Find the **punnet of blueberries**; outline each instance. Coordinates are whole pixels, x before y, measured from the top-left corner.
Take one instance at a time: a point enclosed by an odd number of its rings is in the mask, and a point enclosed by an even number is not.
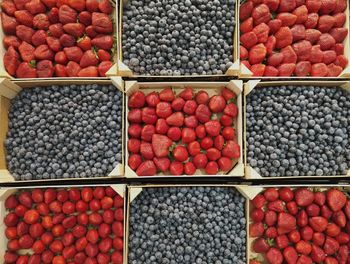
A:
[[[247,97],[246,119],[247,125],[247,163],[262,176],[268,177],[279,176],[317,176],[346,175],[350,167],[350,94],[339,87],[295,86],[281,86],[273,87],[255,88]]]
[[[123,61],[135,74],[142,75],[215,75],[224,74],[233,63],[233,38],[235,26],[235,10],[236,0],[171,0],[167,1],[159,0],[128,0],[124,7],[123,14],[123,26],[122,39]]]
[[[9,129],[5,144],[6,148],[8,169],[16,180],[33,180],[67,178],[99,177],[108,175],[122,160],[122,106],[123,94],[111,85],[104,85],[90,84],[88,85],[73,85],[41,87],[35,87],[28,89],[23,89],[12,101],[12,105],[9,114]]]
[[[157,263],[168,264],[185,263],[198,264],[226,264],[230,263],[241,264],[246,263],[246,232],[245,199],[239,192],[232,188],[216,187],[178,187],[174,188],[145,188],[131,204],[129,226],[129,247],[128,264],[135,264]]]

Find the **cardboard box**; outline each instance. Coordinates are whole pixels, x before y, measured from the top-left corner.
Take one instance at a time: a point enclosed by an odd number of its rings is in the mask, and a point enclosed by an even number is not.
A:
[[[344,55],[348,60],[349,58],[349,64],[337,78],[346,78],[350,77],[350,11],[349,2],[345,11],[346,19],[346,21],[343,27],[344,27],[348,30],[348,34],[343,43],[344,45]],[[239,76],[240,78],[257,79],[292,79],[312,79],[327,78],[331,78],[329,77],[298,77],[294,76],[290,77],[279,77],[281,76],[275,77],[270,76],[262,77],[252,76],[252,72],[244,65],[240,63],[238,64],[240,65]],[[240,59],[240,48],[239,50],[240,44],[240,30],[239,9],[240,5],[245,1],[241,0],[238,0],[238,6],[236,14],[237,20],[237,40],[238,46],[237,50],[238,54],[238,59]]]
[[[29,89],[36,86],[64,85],[77,84],[75,85],[90,84],[113,84],[117,89],[121,90],[123,83],[120,78],[115,77],[110,80],[72,80],[74,79],[66,80],[39,80],[17,81],[13,82],[5,78],[0,78],[0,151],[0,182],[11,182],[15,181],[13,177],[7,169],[6,160],[6,150],[4,144],[8,130],[8,114],[11,104],[11,100],[23,89]],[[106,175],[105,179],[109,179],[113,177],[122,177],[124,174],[124,160],[122,160],[122,163],[117,165],[117,167],[108,175]],[[125,99],[123,97],[122,127],[124,130],[124,103]],[[68,178],[72,180],[88,180],[95,179],[97,178]],[[45,180],[45,181],[68,180],[66,179],[54,179],[52,180]],[[35,182],[39,180],[33,180],[31,181],[24,181],[27,182]],[[124,154],[122,152],[122,156],[124,159]]]
[[[235,6],[236,11],[235,24],[235,30],[232,35],[233,39],[233,65],[227,70],[225,74],[221,75],[193,75],[171,76],[167,76],[161,75],[157,76],[139,75],[135,74],[127,65],[123,63],[122,37],[123,27],[123,13],[124,7],[128,2],[130,0],[119,0],[119,20],[118,25],[119,23],[118,38],[117,37],[118,45],[118,57],[117,66],[118,76],[127,77],[134,77],[134,78],[138,77],[143,78],[141,77],[154,78],[174,78],[178,79],[186,77],[187,78],[209,77],[230,76],[238,76],[240,68],[239,61],[239,38],[236,37],[239,35],[239,26],[237,26],[239,22],[239,17],[237,17],[237,12],[239,4],[237,0]]]
[[[274,86],[302,85],[305,86],[320,86],[329,87],[329,89],[334,89],[334,87],[340,87],[346,91],[350,93],[350,81],[318,81],[316,84],[315,81],[280,81],[262,82],[259,80],[251,80],[244,84],[244,136],[243,134],[244,140],[245,151],[244,155],[245,159],[244,158],[245,168],[245,175],[246,179],[264,179],[268,180],[273,179],[287,179],[285,178],[294,179],[307,178],[311,176],[295,176],[273,177],[263,177],[247,163],[247,137],[246,135],[247,133],[246,106],[246,102],[247,102],[246,98],[253,89],[258,89],[263,87]],[[334,176],[336,175],[322,176],[312,176],[318,178],[327,179],[331,177],[350,177],[350,170],[349,168],[347,175],[342,175]]]
[[[16,78],[10,75],[6,70],[3,62],[3,58],[6,51],[6,50],[4,46],[2,42],[0,45],[0,77],[4,77],[16,80],[32,80],[43,79],[41,80],[50,79],[84,79],[91,80],[97,77],[91,78],[87,77],[83,78],[79,77],[62,77],[40,78]],[[113,31],[112,36],[117,36],[118,34],[118,0],[109,0],[113,6],[114,8],[112,14],[109,16],[112,18],[114,33]],[[117,66],[116,62],[118,61],[118,52],[117,48],[116,48],[111,61],[115,63],[109,70],[106,74],[106,76],[116,76],[117,74]],[[2,26],[0,26],[0,39],[2,40],[6,34],[3,31]],[[114,43],[115,47],[117,47],[117,43]],[[1,16],[0,18],[0,23],[1,21]],[[1,10],[0,8],[0,12],[2,12]],[[102,78],[104,77],[99,77]]]
[[[127,210],[126,225],[125,250],[125,255],[124,260],[126,264],[128,263],[129,241],[130,223],[130,210],[131,204],[142,191],[146,188],[165,188],[172,187],[176,188],[183,187],[209,187],[232,188],[238,190],[246,199],[246,211],[245,215],[248,220],[249,204],[249,200],[253,199],[261,190],[260,188],[255,189],[245,185],[234,185],[202,184],[187,184],[185,185],[152,185],[132,186],[128,186]],[[249,252],[247,246],[246,250],[247,264],[249,263]],[[249,234],[248,230],[249,226],[247,221],[247,242],[249,238]]]
[[[241,147],[241,155],[239,159],[235,161],[235,165],[232,170],[225,176],[244,176],[243,155],[243,144],[242,135],[243,131],[242,127],[242,117],[243,113],[242,106],[242,81],[236,80],[232,80],[228,82],[157,82],[149,82],[125,81],[126,104],[126,117],[125,142],[128,142],[128,128],[129,124],[127,120],[128,112],[128,97],[133,93],[141,89],[146,94],[156,91],[160,91],[166,87],[170,87],[177,93],[187,87],[192,87],[194,91],[205,90],[211,96],[218,93],[223,87],[229,88],[237,94],[237,105],[239,110],[236,123],[233,125],[236,130],[238,143]],[[128,158],[129,156],[127,148],[127,144],[125,144],[125,178],[134,178],[139,176],[128,166]],[[197,170],[196,174],[197,176],[205,174],[205,172]],[[208,177],[217,177],[214,175],[204,175]],[[197,177],[195,176],[188,176],[184,175],[183,177]],[[166,177],[166,175],[159,176],[160,177]],[[157,176],[148,176],[153,178]],[[141,177],[145,179],[145,176]],[[175,177],[181,177],[180,175]]]

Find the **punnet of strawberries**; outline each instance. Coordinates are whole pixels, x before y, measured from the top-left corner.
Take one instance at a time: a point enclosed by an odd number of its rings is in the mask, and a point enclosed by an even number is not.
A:
[[[112,187],[98,187],[92,188],[88,187],[67,189],[63,188],[33,189],[16,192],[8,196],[5,201],[6,215],[3,220],[5,225],[5,232],[2,239],[7,239],[7,246],[5,254],[1,258],[5,264],[37,264],[44,263],[61,264],[78,263],[95,264],[99,263],[104,264],[114,263],[123,264],[124,210],[124,199],[117,194]]]
[[[240,4],[240,60],[252,72],[253,76],[282,76],[286,77],[293,76],[303,77],[307,76],[318,77],[338,77],[348,64],[348,59],[344,53],[344,41],[348,34],[348,30],[345,26],[346,18],[345,12],[348,0],[246,0]]]
[[[4,66],[9,75],[19,78],[76,77],[103,77],[112,66],[113,46],[114,42],[113,35],[113,22],[110,16],[114,8],[109,0],[2,0],[1,5],[1,14],[2,30],[6,34],[2,40],[6,51],[3,58]]]
[[[127,146],[129,155],[128,166],[140,176],[151,176],[161,173],[168,175],[184,175],[203,174],[214,175],[223,172],[227,172],[235,165],[234,161],[240,157],[240,147],[237,141],[235,126],[238,113],[238,108],[236,104],[236,94],[228,88],[222,88],[220,93],[211,96],[204,90],[195,91],[191,88],[182,89],[179,94],[175,94],[174,90],[169,87],[159,92],[150,92],[146,94],[141,90],[134,92],[128,99],[128,138]]]
[[[282,188],[267,188],[264,192],[259,194],[250,202],[252,208],[250,215],[249,236],[254,239],[251,246],[251,250],[257,258],[251,260],[252,264],[264,263],[277,264],[287,263],[300,264],[310,264],[314,263],[333,264],[343,264],[350,263],[350,201],[347,191],[337,188],[318,189],[314,188],[299,188],[293,189],[286,187]]]

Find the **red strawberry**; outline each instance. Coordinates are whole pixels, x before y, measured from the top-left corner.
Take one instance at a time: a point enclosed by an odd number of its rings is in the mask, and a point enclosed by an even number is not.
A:
[[[182,112],[176,112],[170,115],[170,116],[166,118],[166,121],[169,126],[173,126],[180,127],[182,126],[184,121],[184,117]]]
[[[315,29],[307,29],[305,32],[305,40],[309,41],[312,44],[316,43],[319,39],[322,33],[319,31]]]
[[[49,30],[52,36],[58,38],[59,38],[64,34],[63,27],[61,23],[56,23],[58,24],[53,24],[49,26]]]
[[[251,48],[249,52],[249,62],[252,64],[258,64],[262,62],[265,58],[267,53],[266,47],[262,44],[258,44]]]
[[[179,97],[180,97],[185,100],[192,100],[192,99],[194,96],[193,89],[191,88],[188,88],[184,89],[184,90],[180,92]]]
[[[278,214],[278,220],[277,218],[278,224],[277,222],[278,228],[279,235],[280,234],[284,234],[288,233],[296,228],[296,221],[295,217],[287,213],[282,212]]]
[[[213,142],[212,138],[208,137],[206,137],[202,139],[201,144],[200,144],[202,148],[206,150],[212,147],[213,146]]]
[[[283,55],[283,63],[294,63],[294,65],[297,61],[297,55],[292,47],[292,46],[287,46],[281,50],[281,52]],[[292,45],[294,46],[295,44]]]
[[[285,248],[283,252],[284,259],[285,259],[287,263],[296,263],[298,258],[298,254],[294,247],[290,246],[289,246]]]
[[[157,120],[157,117],[155,109],[150,107],[144,107],[142,110],[142,121],[147,124],[155,124]]]
[[[57,52],[61,50],[62,49],[59,39],[52,37],[47,37],[47,39],[46,40],[49,47],[52,51]]]
[[[128,101],[128,104],[129,108],[142,108],[145,104],[146,98],[145,94],[141,91],[135,91],[130,97]]]
[[[33,27],[33,16],[29,11],[25,10],[18,10],[20,11],[16,11],[14,14],[16,18],[16,19],[20,24],[25,25],[29,27]]]
[[[276,11],[278,8],[279,4],[279,0],[265,0],[262,2],[268,6],[270,11]]]
[[[310,62],[313,63],[319,63],[323,61],[323,52],[321,50],[320,45],[316,45],[311,48],[310,57]]]
[[[305,40],[303,40],[293,44],[293,48],[298,58],[298,61],[305,61],[309,60],[310,56],[310,54],[312,46],[310,42]]]
[[[49,8],[52,8],[57,5],[55,4],[58,3],[54,0],[41,0],[45,5],[46,6]]]
[[[206,133],[211,136],[214,137],[219,135],[220,133],[221,128],[221,124],[216,120],[212,120],[205,123],[205,125]]]
[[[326,34],[322,34],[319,39],[318,43],[323,51],[326,50],[332,49],[335,46],[336,42],[332,35],[331,35],[327,33]]]
[[[347,201],[347,199],[343,192],[339,191],[341,190],[335,189],[334,188],[327,191],[326,196],[327,203],[331,210],[334,212],[340,211],[345,205]]]
[[[7,15],[6,14],[2,12],[1,14],[1,18],[2,26],[4,33],[9,34],[15,34],[15,33],[17,30],[17,28],[16,28],[18,24],[15,18]]]
[[[319,9],[321,8],[322,2],[319,0],[306,0],[306,6],[310,14],[311,13],[318,13]]]
[[[327,219],[328,219],[332,216],[332,212],[326,205],[322,205],[324,206],[321,206],[321,216],[322,216]]]
[[[270,247],[267,241],[263,238],[259,238],[255,240],[254,240],[252,248],[255,253],[264,253],[268,251]]]
[[[64,25],[63,24],[63,28],[65,32],[77,38],[78,38],[82,37],[85,31],[85,26],[83,24],[79,23],[68,23]]]
[[[317,205],[321,206],[325,204],[326,198],[325,194],[322,192],[316,192],[314,195],[314,201]]]
[[[68,0],[67,3],[68,5],[78,11],[82,11],[85,10],[85,1],[83,0]]]
[[[42,4],[40,0],[31,0],[31,1],[25,4],[25,8],[33,15],[40,13],[44,13],[46,12],[46,8],[44,4]]]
[[[252,205],[253,204],[255,208],[259,208],[260,209],[264,206],[266,202],[266,198],[263,196],[265,195],[259,194],[257,196],[256,195],[252,201]]]
[[[297,16],[297,20],[294,22],[297,24],[302,24],[307,21],[309,11],[308,10],[306,6],[304,5],[302,5],[298,7],[293,11],[293,14]]]
[[[33,45],[38,46],[45,44],[46,44],[47,33],[43,30],[39,30],[37,31],[32,35],[31,40]]]
[[[265,67],[264,76],[266,76],[275,77],[279,75],[279,73],[278,69],[272,66],[267,66]]]
[[[317,24],[318,26],[319,15],[316,13],[309,13],[307,20],[304,24],[307,30],[308,29],[312,29],[316,28]]]
[[[286,248],[288,246],[289,242],[288,237],[285,235],[280,235],[278,236],[277,236],[275,240],[276,242],[277,247],[280,249]]]
[[[45,14],[37,14],[33,19],[33,25],[34,27],[39,29],[46,30],[49,28],[50,24],[50,22],[47,15]]]
[[[57,52],[55,56],[55,62],[61,64],[67,64],[68,60],[64,52],[62,51],[58,52]]]
[[[337,258],[340,264],[341,263],[345,263],[349,261],[349,250],[348,246],[344,245],[340,246],[340,247],[338,251]]]
[[[200,91],[196,94],[195,99],[198,105],[203,104],[207,104],[207,103],[209,100],[209,96],[207,92],[203,91]],[[230,100],[225,97],[225,94],[229,95],[233,92],[230,93],[228,91],[227,93],[223,91],[229,90],[226,88],[225,87],[222,91],[222,97],[223,95],[225,99],[228,100]]]
[[[131,169],[135,171],[136,171],[140,164],[142,163],[142,159],[140,155],[138,154],[133,154],[129,156],[128,160],[128,164]]]
[[[293,63],[286,63],[288,64],[283,64],[278,67],[279,72],[279,76],[281,76],[288,77],[292,75],[295,69],[296,65]]]
[[[334,14],[340,13],[345,11],[347,6],[347,4],[346,0],[337,0],[336,3],[336,8],[334,10]]]
[[[218,173],[219,169],[219,168],[218,164],[214,161],[209,161],[206,166],[205,169],[206,173],[209,175],[216,175]]]
[[[288,211],[290,214],[295,215],[298,213],[298,207],[296,203],[294,202],[296,201],[290,201],[292,202],[288,202],[286,205],[286,207]]]
[[[340,234],[341,230],[337,225],[333,223],[330,223],[327,225],[326,234],[331,237],[335,237]]]
[[[109,35],[98,35],[91,40],[91,44],[95,46],[100,49],[109,50],[113,47],[113,37]]]
[[[266,43],[265,42],[265,46],[267,51],[268,56],[269,54],[270,56],[275,49],[276,43],[276,38],[273,36],[269,36]]]
[[[85,25],[86,26],[87,26],[91,25],[92,21],[92,17],[91,13],[87,11],[82,11],[84,12],[80,12],[78,16],[79,22]]]
[[[171,162],[170,159],[165,157],[161,158],[154,157],[153,160],[158,169],[162,172],[164,172],[168,171],[169,167]]]
[[[295,248],[297,252],[301,254],[308,255],[311,253],[312,249],[312,248],[311,244],[310,244],[303,240],[300,240],[300,241],[296,243]]]
[[[344,28],[333,28],[332,30],[331,28],[330,34],[335,40],[338,43],[342,43],[347,36],[348,34],[348,29]]]
[[[66,72],[66,68],[65,66],[60,64],[56,64],[55,67],[55,73],[56,77],[66,77],[68,76]]]
[[[278,249],[271,247],[266,254],[266,258],[269,262],[270,263],[278,264],[282,264],[283,260],[283,256],[281,252]]]
[[[340,246],[337,240],[328,236],[327,236],[323,247],[324,251],[327,255],[332,255],[336,253],[339,249]]]
[[[24,41],[23,41],[21,45],[19,47],[19,52],[23,61],[28,62],[29,62],[35,59],[34,54],[35,48],[31,45]]]
[[[240,146],[235,142],[231,140],[227,141],[226,145],[223,149],[222,151],[222,155],[226,157],[236,159],[240,157]]]
[[[98,0],[86,0],[86,9],[90,12],[92,12],[99,11],[98,4],[99,4]]]
[[[33,35],[35,31],[33,29],[23,25],[18,25],[16,28],[16,33],[17,37],[23,41],[25,41],[29,43],[31,43],[31,40]]]
[[[291,30],[287,27],[282,27],[275,33],[276,41],[276,48],[280,49],[292,44],[293,40],[293,36]]]
[[[95,66],[99,61],[95,54],[92,50],[88,50],[87,52],[86,50],[81,58],[80,62],[80,66],[83,68],[90,66]]]
[[[143,141],[140,146],[140,152],[142,157],[148,160],[152,160],[154,157],[154,153],[152,147],[152,145],[150,143],[146,142]]]
[[[336,235],[336,240],[341,244],[346,244],[350,241],[350,237],[349,234],[345,233],[346,232],[341,232],[337,237]]]
[[[269,203],[268,204],[267,208],[270,210],[277,212],[283,212],[284,210],[284,203],[280,200],[275,200],[277,201],[273,201]]]
[[[277,229],[274,227],[268,227],[265,231],[265,237],[270,238],[276,238],[278,236]]]
[[[211,117],[211,112],[207,105],[202,104],[198,106],[196,110],[195,115],[199,122],[204,123],[208,122],[209,121]],[[220,108],[222,107],[220,104]]]
[[[295,200],[298,206],[305,207],[311,204],[314,200],[314,196],[313,192],[305,188],[298,188],[295,192]]]
[[[21,43],[19,39],[15,36],[4,36],[3,41],[3,43],[6,49],[7,49],[11,46],[13,46],[16,50],[19,47]]]
[[[74,46],[76,47],[67,47],[63,49],[68,59],[68,60],[73,61],[79,63],[83,55],[83,54],[82,50],[78,47]]]
[[[181,129],[178,127],[170,127],[167,133],[167,135],[170,139],[174,141],[178,141],[181,137]]]
[[[282,26],[282,21],[278,19],[274,19],[274,20],[269,21],[268,25],[270,29],[270,33],[273,34],[277,32]]]
[[[16,77],[21,78],[35,78],[37,77],[37,73],[35,68],[33,68],[30,64],[26,62],[22,62],[18,67],[16,71]]]
[[[296,242],[300,241],[301,238],[300,233],[298,230],[292,230],[288,235],[288,237],[290,241],[290,242],[294,243],[298,243]]]
[[[251,17],[247,19],[240,24],[240,32],[243,34],[249,32],[253,30],[253,17],[252,19]]]
[[[148,160],[141,163],[136,172],[138,176],[152,176],[156,174],[157,172],[156,166],[155,165],[153,161],[149,160]]]
[[[62,46],[67,47],[71,47],[75,45],[75,38],[72,36],[67,34],[63,34],[62,36],[61,34],[60,40],[60,44],[61,42]]]
[[[177,161],[173,161],[170,165],[169,170],[172,176],[173,175],[182,175],[183,173],[184,167],[182,163]]]
[[[135,153],[135,154],[139,153],[140,149],[140,140],[131,138],[132,139],[129,139],[127,144],[128,146],[128,151],[131,153]]]
[[[36,67],[37,69],[37,74],[39,78],[48,78],[53,76],[54,72],[54,67],[51,61],[47,60],[43,60],[38,62]]]
[[[152,125],[148,124],[144,126],[141,131],[141,139],[144,141],[150,142],[152,138],[153,134],[155,134],[155,127]]]
[[[98,6],[99,6],[100,11],[106,14],[111,14],[113,10],[113,7],[109,0],[104,0],[100,1]]]
[[[252,1],[248,1],[243,3],[240,5],[239,13],[240,11],[239,16],[240,20],[243,21],[249,18],[250,17],[254,7],[254,5]]]
[[[277,189],[275,188],[269,187],[271,188],[267,188],[264,192],[264,197],[265,197],[267,201],[271,202],[276,201],[279,197],[279,193]]]
[[[48,18],[51,23],[58,23],[59,21],[59,9],[57,7],[53,7],[53,9],[52,7],[48,13]]]
[[[342,43],[339,43],[335,44],[335,45],[334,49],[338,56],[339,55],[343,55],[344,53],[344,45]]]
[[[308,206],[307,205],[306,211],[308,215],[309,216],[313,217],[314,216],[318,216],[320,214],[320,210],[319,206],[313,203],[314,204],[312,204]]]
[[[161,101],[171,102],[175,99],[175,95],[172,89],[171,88],[168,88],[164,89],[159,93],[159,97]]]
[[[303,240],[308,241],[312,240],[313,234],[314,233],[311,227],[307,226],[304,227],[300,229],[300,234]]]
[[[315,217],[310,218],[309,223],[311,227],[312,227],[314,231],[319,232],[324,232],[322,231],[326,230],[328,222],[326,218],[319,216]]]
[[[251,15],[254,20],[254,24],[257,25],[258,25],[262,23],[267,23],[269,22],[271,18],[271,14],[268,6],[264,4],[261,4],[255,7],[254,8]]]
[[[334,63],[334,64],[343,68],[344,69],[348,64],[348,59],[343,55],[338,55]]]
[[[320,8],[319,13],[324,14],[328,14],[332,13],[335,9],[337,5],[337,0],[321,0],[322,4]]]
[[[258,222],[260,223],[254,223],[249,225],[249,236],[252,237],[260,237],[264,232],[264,226],[262,222]]]
[[[201,169],[205,168],[207,164],[208,160],[206,155],[204,154],[198,154],[193,158],[193,162],[196,167],[196,168]]]
[[[303,227],[307,225],[308,223],[308,215],[307,215],[305,210],[301,210],[297,215],[297,222],[298,226]]]
[[[339,13],[333,16],[335,20],[334,26],[335,28],[339,28],[343,27],[346,21],[346,15],[343,13]]]
[[[240,36],[240,41],[242,46],[249,50],[251,48],[258,43],[258,39],[256,35],[253,31],[246,33]]]
[[[250,214],[251,219],[255,222],[262,222],[264,218],[265,215],[263,210],[258,208],[255,208]]]
[[[327,65],[326,65],[323,63],[316,63],[318,64],[313,64],[312,67],[311,72],[311,76],[318,77],[326,77],[328,74],[328,69]]]
[[[288,187],[284,187],[284,188],[279,189],[279,196],[282,201],[287,202],[292,201],[294,197],[294,194],[292,190]]]
[[[297,24],[295,25],[291,28],[291,30],[293,37],[293,42],[294,42],[305,39],[306,37],[306,31],[304,25]]]
[[[194,114],[197,107],[197,103],[193,100],[187,100],[183,108],[183,112],[189,115],[190,115]],[[170,110],[171,110],[170,104],[169,106]],[[210,104],[209,102],[209,106],[210,108]]]
[[[152,147],[156,157],[158,158],[165,157],[169,154],[169,148],[172,144],[172,140],[170,140],[167,136],[156,134],[155,133],[152,137]]]
[[[269,28],[266,23],[262,23],[253,28],[253,32],[254,32],[258,39],[258,43],[265,43],[267,41],[269,34]]]
[[[181,134],[182,140],[182,142],[185,144],[191,143],[191,142],[195,141],[196,137],[195,131],[193,129],[189,128],[183,128],[182,131],[182,136]]]
[[[92,14],[92,25],[94,30],[98,33],[106,34],[114,32],[113,31],[113,24],[111,19],[107,14],[94,12]]]
[[[310,257],[303,255],[301,255],[298,259],[298,260],[296,264],[311,264],[313,263]]]
[[[322,15],[324,16],[320,16],[318,23],[318,30],[323,33],[325,33],[327,32],[334,26],[335,22],[335,18],[333,16],[327,15]]]
[[[322,263],[324,260],[326,256],[324,251],[319,247],[315,245],[312,245],[311,257],[314,262],[318,263]]]
[[[297,63],[295,70],[295,75],[300,77],[304,77],[309,75],[311,71],[311,63],[308,61],[301,61]]]
[[[284,59],[284,55],[281,53],[273,53],[268,59],[268,65],[276,67],[280,65]]]
[[[60,23],[64,24],[71,23],[75,23],[77,20],[77,12],[73,9],[67,5],[62,5],[59,9],[59,19]]]
[[[335,61],[337,56],[336,52],[332,50],[327,50],[329,51],[324,51],[323,54],[323,62],[328,65],[329,64]]]
[[[282,21],[282,27],[289,27],[293,26],[296,22],[297,18],[297,16],[293,14],[285,12],[281,13],[279,13],[276,18]]]
[[[4,0],[6,1],[2,1],[1,6],[1,10],[3,10],[6,14],[10,16],[14,16],[14,13],[17,9],[13,1],[11,0]]]

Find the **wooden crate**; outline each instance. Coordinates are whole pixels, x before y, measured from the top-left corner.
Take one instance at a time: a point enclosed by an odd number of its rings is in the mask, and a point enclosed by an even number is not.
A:
[[[257,194],[261,192],[262,188],[251,188],[250,186],[242,185],[230,185],[208,184],[183,184],[179,185],[150,185],[134,186],[132,185],[127,187],[128,191],[127,206],[126,227],[125,246],[124,244],[125,251],[124,260],[126,264],[128,263],[129,242],[130,226],[130,210],[131,204],[136,198],[143,190],[145,188],[165,188],[172,187],[176,188],[181,187],[214,187],[227,188],[231,188],[235,189],[240,192],[242,196],[246,198],[245,206],[246,208],[245,212],[246,218],[248,220],[249,208],[249,200],[253,199]],[[249,235],[249,226],[248,221],[246,222],[247,234],[246,240],[248,243]],[[247,245],[246,252],[247,264],[249,263],[249,257],[250,253]]]
[[[344,45],[344,56],[349,60],[349,64],[337,78],[349,78],[350,76],[350,9],[349,2],[346,11],[345,9],[346,21],[344,27],[348,30],[348,34],[343,43]],[[240,67],[239,73],[239,77],[243,78],[254,79],[306,79],[312,79],[327,78],[329,79],[331,77],[294,77],[296,76],[288,77],[280,77],[282,76],[274,77],[270,76],[262,77],[256,77],[252,76],[252,72],[244,65],[240,63],[239,64],[239,69]],[[238,59],[240,59],[240,49],[239,51],[240,43],[240,26],[239,13],[239,9],[241,2],[245,2],[242,0],[237,0],[238,6],[236,14],[237,19],[238,17],[237,24],[237,29],[238,27],[236,39],[237,37],[238,49],[237,48],[238,55]]]
[[[149,82],[125,81],[126,104],[126,116],[125,142],[128,142],[128,126],[127,116],[129,111],[127,106],[128,104],[128,97],[133,93],[141,89],[146,94],[156,91],[160,91],[166,87],[170,87],[177,93],[187,87],[192,87],[194,91],[205,90],[211,96],[218,93],[224,86],[235,92],[237,96],[237,104],[239,112],[238,111],[237,121],[234,125],[238,138],[238,143],[241,148],[241,155],[239,159],[235,161],[235,165],[231,171],[226,174],[226,176],[237,176],[241,177],[244,176],[243,155],[243,144],[242,135],[243,131],[242,120],[243,113],[242,106],[242,81],[236,80],[232,80],[228,82],[157,82]],[[127,144],[125,144],[125,178],[132,178],[139,177],[128,165],[128,158],[129,156],[127,148]],[[197,170],[194,176],[175,176],[178,177],[194,177],[205,174],[203,171]],[[207,177],[215,177],[215,175],[203,175]],[[166,177],[166,175],[157,175],[160,177]],[[148,176],[151,178],[155,178],[156,176]],[[149,178],[146,176],[142,176],[142,178]],[[225,176],[224,174],[219,176]]]
[[[119,0],[119,17],[118,26],[119,24],[117,41],[118,45],[118,55],[117,68],[118,76],[126,77],[141,78],[145,77],[153,79],[162,78],[173,78],[180,79],[186,77],[194,78],[203,77],[207,77],[238,76],[240,71],[239,54],[239,38],[236,37],[239,35],[239,26],[237,26],[239,22],[239,17],[237,17],[237,11],[239,7],[238,1],[236,1],[235,9],[236,9],[235,25],[235,29],[232,36],[233,38],[233,65],[227,70],[225,74],[221,75],[195,75],[169,76],[161,75],[157,76],[139,75],[135,74],[127,65],[123,63],[122,37],[123,27],[123,13],[124,7],[128,2],[128,0]]]
[[[88,77],[81,78],[81,77],[62,77],[40,78],[16,78],[10,75],[6,70],[3,62],[3,58],[6,51],[5,47],[4,47],[3,43],[1,43],[0,48],[0,77],[4,77],[16,80],[26,80],[47,79],[84,79],[91,80],[97,77],[92,78]],[[114,29],[112,36],[118,36],[118,5],[118,1],[116,0],[110,0],[114,8],[112,13],[111,16],[112,20]],[[118,61],[118,50],[116,50],[112,61],[114,64],[109,70],[106,74],[106,76],[116,76],[117,74],[117,66],[116,62]],[[0,26],[0,39],[2,40],[6,34],[3,31],[2,26]],[[1,18],[0,16],[0,20],[1,22]],[[0,11],[1,13],[1,8]],[[99,77],[102,78],[104,77]]]
[[[246,107],[247,97],[252,90],[270,86],[279,86],[286,85],[284,86],[293,85],[314,86],[318,86],[329,87],[329,89],[333,89],[335,86],[340,87],[346,91],[350,93],[350,81],[318,81],[316,84],[315,81],[280,81],[262,82],[259,80],[251,80],[244,84],[244,107],[243,105],[244,111],[244,135],[243,133],[245,150],[244,152],[245,176],[246,179],[264,179],[268,180],[273,179],[290,179],[309,178],[310,176],[295,176],[273,177],[263,177],[247,163],[247,138],[246,134],[247,132]],[[312,177],[321,179],[327,179],[333,177],[350,177],[350,170],[349,168],[347,175],[342,175],[334,176],[336,175],[322,176],[311,176]]]
[[[29,89],[36,86],[63,85],[67,85],[74,84],[78,85],[87,84],[113,84],[118,90],[122,89],[123,82],[119,77],[115,77],[108,80],[71,80],[35,80],[17,81],[13,82],[5,78],[0,78],[0,127],[0,183],[9,182],[14,182],[15,180],[8,170],[6,163],[6,151],[4,142],[5,142],[8,130],[8,114],[11,104],[11,100],[23,89]],[[111,173],[105,177],[97,177],[100,179],[109,179],[117,177],[122,177],[124,174],[124,160],[122,158],[122,163],[117,165]],[[125,99],[123,97],[122,125],[122,129],[124,129],[124,103]],[[68,178],[71,180],[91,180],[97,178]],[[68,180],[67,179],[60,179],[49,179],[44,181]],[[29,181],[17,181],[17,183],[24,182],[36,182],[39,180],[33,180]],[[122,151],[122,157],[124,158],[124,154]]]

